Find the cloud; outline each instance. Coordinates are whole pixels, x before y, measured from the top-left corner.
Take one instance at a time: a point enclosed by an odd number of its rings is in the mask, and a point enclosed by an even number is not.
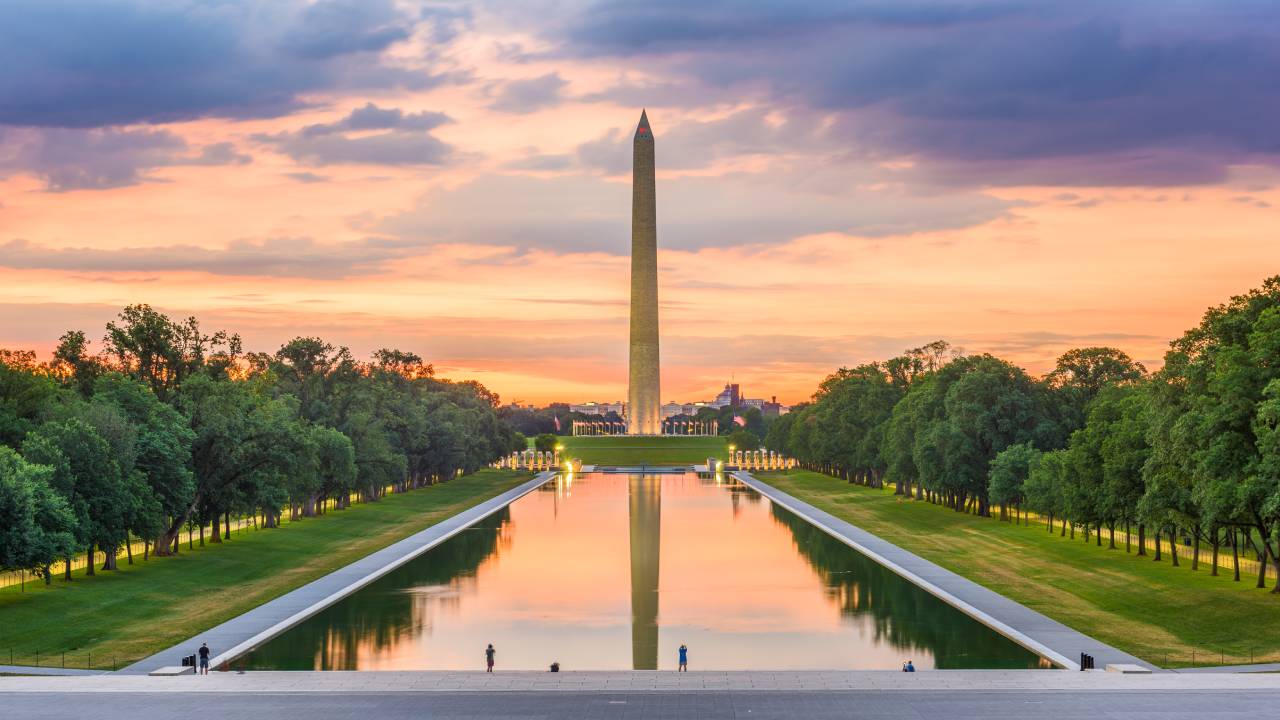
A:
[[[237,241],[218,249],[187,245],[154,246],[113,249],[79,248],[54,248],[18,239],[0,245],[0,267],[16,269],[37,269],[85,272],[199,272],[217,275],[330,279],[373,274],[383,270],[390,261],[417,254],[421,251],[411,243],[383,238],[372,237],[360,241],[336,244],[321,244],[309,238],[276,238],[259,241]]]
[[[838,192],[817,192],[789,175],[731,174],[712,178],[693,176],[665,180],[658,185],[659,245],[664,248],[687,249],[781,243],[803,235],[832,232],[868,236],[893,235],[975,225],[1002,216],[1011,204],[976,192],[913,196],[895,188],[867,189],[844,187]],[[630,251],[630,184],[579,174],[542,178],[520,175],[486,174],[455,188],[431,190],[412,210],[377,221],[370,228],[373,232],[424,243],[457,243],[572,252],[601,252],[619,256]],[[507,262],[511,258],[499,257],[490,261]]]
[[[508,81],[503,83],[490,107],[501,112],[525,114],[556,105],[560,102],[563,90],[568,83],[557,73],[553,72],[534,78]]]
[[[557,53],[595,59],[617,57],[677,86],[695,82],[711,97],[838,114],[837,133],[849,143],[922,160],[926,174],[937,164],[942,181],[964,184],[1130,184],[1169,185],[1222,181],[1227,166],[1247,162],[1280,163],[1280,143],[1270,120],[1280,114],[1280,94],[1262,91],[1280,71],[1280,5],[1252,1],[1228,7],[1206,0],[1177,3],[1044,3],[1028,0],[929,2],[906,0],[813,1],[800,5],[784,0],[754,2],[655,0],[641,4],[610,0],[590,3],[561,23],[542,25],[543,37],[559,42]]]
[[[329,179],[328,177],[311,172],[303,171],[305,172],[293,172],[285,173],[286,176],[298,182],[306,184],[310,184],[327,182]]]
[[[231,142],[219,142],[202,147],[199,155],[182,164],[195,165],[209,165],[213,166],[230,165],[244,165],[252,162],[252,156],[237,151]]]
[[[778,156],[797,153],[819,156],[825,162],[840,159],[840,155],[849,153],[851,149],[841,145],[843,138],[830,138],[822,116],[814,113],[793,112],[776,119],[768,108],[750,108],[710,121],[688,120],[669,128],[662,128],[660,115],[651,114],[659,166],[665,171],[706,168],[719,160],[758,155]],[[614,174],[630,172],[634,128],[613,129],[594,140],[579,145],[575,153],[584,167]]]
[[[194,0],[9,0],[0,27],[0,95],[0,124],[27,126],[92,127],[140,123],[157,123],[204,117],[277,117],[304,106],[306,94],[346,89],[399,88],[421,89],[442,80],[425,68],[386,60],[382,51],[407,38],[418,20],[397,8],[393,0],[283,0],[265,3],[254,0],[222,0],[213,3]]]
[[[304,6],[298,14],[296,25],[282,42],[283,48],[301,57],[311,59],[326,59],[354,53],[382,51],[393,43],[409,38],[407,17],[399,12],[389,0],[346,2],[328,0]]]
[[[308,125],[297,131],[254,135],[253,140],[268,145],[302,163],[313,165],[352,164],[413,165],[442,165],[450,158],[454,148],[431,135],[430,130],[450,121],[445,114],[433,112],[406,113],[397,108],[380,108],[370,102],[334,123]]]
[[[154,169],[182,165],[239,165],[251,162],[252,157],[238,152],[230,143],[217,143],[204,146],[195,154],[185,140],[168,130],[126,129],[7,128],[0,127],[0,177],[28,172],[42,180],[47,190],[58,191],[111,188],[131,185],[154,179],[150,174]]]

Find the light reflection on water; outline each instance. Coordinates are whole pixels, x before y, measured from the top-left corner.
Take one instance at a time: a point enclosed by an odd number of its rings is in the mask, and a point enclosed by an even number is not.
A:
[[[498,669],[545,669],[555,660],[565,669],[675,669],[679,644],[688,644],[692,669],[896,669],[908,658],[918,667],[1041,667],[1042,660],[737,483],[685,475],[619,475],[587,474],[549,484],[253,651],[243,662],[244,668],[366,670],[413,669],[479,669],[486,644],[495,644]]]

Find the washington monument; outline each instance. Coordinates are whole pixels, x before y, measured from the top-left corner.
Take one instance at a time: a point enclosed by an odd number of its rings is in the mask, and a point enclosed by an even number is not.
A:
[[[656,229],[656,205],[654,140],[646,114],[643,110],[633,141],[633,213],[632,220],[629,379],[627,430],[630,435],[661,435]]]

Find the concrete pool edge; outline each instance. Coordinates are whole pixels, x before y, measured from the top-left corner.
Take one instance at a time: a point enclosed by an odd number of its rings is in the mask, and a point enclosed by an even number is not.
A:
[[[163,667],[179,665],[182,657],[193,654],[202,642],[209,642],[214,652],[210,664],[215,667],[235,659],[259,644],[281,633],[423,554],[483,519],[543,486],[557,475],[558,471],[543,471],[530,480],[441,521],[207,630],[120,670],[117,674],[145,674]]]
[[[735,471],[731,476],[821,530],[1012,641],[1069,670],[1079,670],[1079,661],[1072,659],[1085,651],[1095,658],[1096,667],[1100,669],[1109,664],[1135,664],[1157,671],[1156,666],[1088,636],[995,592],[773,487],[744,471]]]

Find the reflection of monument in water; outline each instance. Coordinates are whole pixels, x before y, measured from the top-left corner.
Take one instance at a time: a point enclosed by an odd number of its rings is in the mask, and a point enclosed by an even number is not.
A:
[[[632,634],[633,670],[656,670],[658,659],[658,624],[660,538],[661,476],[636,474],[629,476],[628,498],[629,509]]]

